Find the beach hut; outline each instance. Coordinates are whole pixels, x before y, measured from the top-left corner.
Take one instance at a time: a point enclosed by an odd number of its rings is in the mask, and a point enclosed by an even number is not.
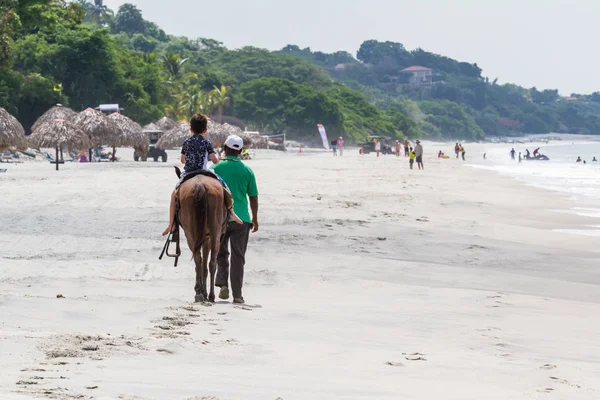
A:
[[[191,137],[190,126],[188,122],[184,122],[169,130],[163,134],[156,144],[156,148],[164,150],[182,147],[184,141],[190,137]]]
[[[47,122],[51,122],[58,119],[69,121],[77,115],[77,113],[69,108],[64,106],[59,103],[44,113],[34,124],[31,129],[32,132],[36,131],[41,125]]]
[[[25,133],[23,128],[16,118],[11,115],[4,109],[0,107],[0,151],[10,147],[15,147],[21,149],[25,149],[26,147]]]
[[[163,132],[166,132],[178,126],[177,122],[173,120],[166,117],[164,117],[157,121],[155,125],[159,127]]]
[[[56,170],[59,170],[59,149],[66,147],[72,150],[84,150],[89,149],[92,145],[89,137],[81,130],[71,123],[63,119],[57,119],[50,121],[46,121],[39,126],[28,138],[32,147],[39,148],[56,148],[56,157],[54,162],[56,165]]]
[[[209,120],[207,129],[206,138],[211,141],[213,147],[218,148],[222,148],[226,140],[229,135],[229,132],[225,125],[216,122],[212,120]]]
[[[90,108],[88,108],[72,118],[71,122],[89,136],[92,146],[110,145],[111,146],[120,141],[122,134],[121,129],[117,123],[101,112]],[[89,160],[92,161],[92,151],[90,147],[89,152]],[[113,151],[113,161],[114,159],[114,149]]]
[[[112,144],[113,148],[113,160],[115,153],[116,147],[127,146],[133,147],[137,151],[144,153],[148,151],[149,145],[149,140],[142,128],[138,123],[123,115],[118,113],[113,113],[108,117],[111,119],[118,125],[121,131],[121,136]]]

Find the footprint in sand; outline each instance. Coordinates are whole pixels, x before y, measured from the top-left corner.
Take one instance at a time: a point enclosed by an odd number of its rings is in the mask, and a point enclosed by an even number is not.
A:
[[[556,369],[557,367],[556,365],[552,364],[545,364],[541,366],[540,369],[549,370]]]
[[[386,362],[386,365],[396,367],[400,367],[405,365],[400,362],[397,362],[390,361]]]
[[[413,361],[427,361],[426,356],[427,355],[418,352],[409,354],[403,353],[403,356],[404,354],[406,360]]]
[[[542,389],[538,389],[537,392],[544,393],[550,393],[554,391],[554,389],[552,388],[544,388]]]

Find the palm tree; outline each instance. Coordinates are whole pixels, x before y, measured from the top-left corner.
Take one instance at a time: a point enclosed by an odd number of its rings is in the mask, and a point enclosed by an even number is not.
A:
[[[215,86],[211,93],[212,102],[214,106],[217,110],[217,118],[218,122],[222,123],[223,111],[224,107],[229,106],[231,101],[230,92],[230,88],[223,85],[219,89]]]
[[[85,21],[92,24],[100,26],[104,26],[109,24],[114,15],[113,11],[107,6],[103,4],[103,0],[94,0],[92,4],[92,2],[84,2],[81,0],[79,2],[82,6],[85,12],[86,12]]]
[[[168,76],[168,80],[172,82],[176,81],[180,78],[182,78],[183,66],[188,60],[187,58],[181,59],[180,55],[173,52],[170,52],[161,56],[161,60]]]

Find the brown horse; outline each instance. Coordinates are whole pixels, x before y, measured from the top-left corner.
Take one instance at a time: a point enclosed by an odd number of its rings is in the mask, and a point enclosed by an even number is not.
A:
[[[216,261],[220,245],[221,236],[227,220],[227,212],[224,202],[223,185],[216,179],[211,177],[199,175],[191,178],[180,185],[178,195],[180,202],[179,220],[185,234],[189,248],[192,252],[196,268],[195,301],[202,302],[208,300],[214,303],[215,297],[214,286],[217,266]],[[206,282],[210,268],[210,292],[207,296]]]

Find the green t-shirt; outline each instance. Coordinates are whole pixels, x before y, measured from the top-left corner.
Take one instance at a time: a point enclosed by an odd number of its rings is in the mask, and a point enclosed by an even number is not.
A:
[[[221,160],[218,164],[211,167],[225,182],[231,191],[234,202],[234,210],[238,217],[245,222],[251,223],[252,219],[249,210],[249,202],[248,197],[258,197],[258,191],[255,176],[251,168],[247,166],[237,157],[228,156],[223,160]]]

